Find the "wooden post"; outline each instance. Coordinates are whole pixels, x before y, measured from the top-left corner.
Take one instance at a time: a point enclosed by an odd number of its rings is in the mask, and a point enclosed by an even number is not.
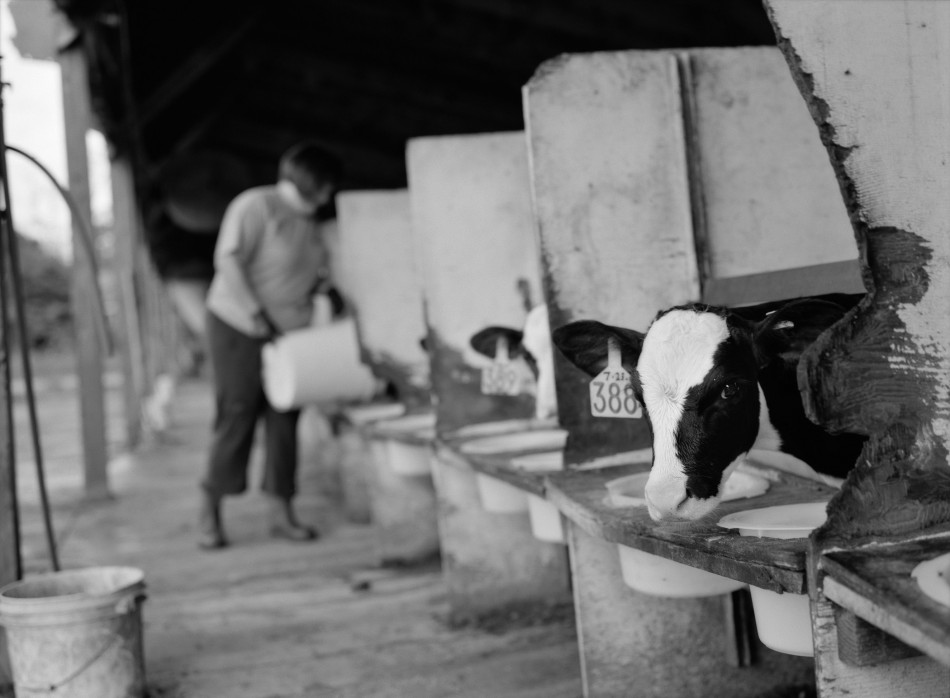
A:
[[[904,659],[873,667],[846,665],[837,654],[838,634],[831,605],[823,593],[823,555],[833,550],[915,533],[950,521],[950,314],[950,233],[950,139],[947,134],[950,75],[947,70],[950,4],[918,0],[856,4],[807,0],[765,0],[778,40],[828,151],[854,227],[868,296],[856,310],[819,339],[803,360],[798,379],[811,418],[827,427],[869,435],[867,446],[839,496],[830,504],[828,524],[812,539],[812,564],[819,691],[822,696],[946,696],[950,670],[929,658]]]
[[[124,157],[112,162],[111,173],[113,199],[116,257],[115,271],[117,278],[121,313],[122,333],[121,343],[123,380],[123,396],[125,408],[126,443],[129,448],[135,447],[141,439],[141,402],[145,394],[145,364],[138,304],[138,293],[135,282],[135,251],[141,240],[139,233],[132,165]]]
[[[81,232],[79,221],[73,221],[74,249],[71,296],[75,331],[84,463],[84,492],[87,499],[108,498],[107,464],[108,460],[105,421],[102,351],[91,316],[94,311],[92,301],[93,267],[79,239]],[[70,189],[81,215],[91,221],[91,211],[87,153],[85,140],[90,121],[90,102],[87,69],[84,56],[75,49],[58,54],[62,75],[65,133]]]

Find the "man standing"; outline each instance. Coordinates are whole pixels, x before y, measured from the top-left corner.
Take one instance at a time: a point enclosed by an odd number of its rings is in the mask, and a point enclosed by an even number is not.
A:
[[[342,178],[342,165],[336,157],[312,143],[301,143],[289,149],[280,159],[278,184],[253,188],[239,195],[226,209],[214,254],[215,274],[207,298],[208,314],[207,331],[216,402],[216,411],[210,455],[202,487],[199,546],[208,550],[227,546],[220,513],[222,497],[246,491],[248,463],[257,422],[263,415],[265,427],[265,455],[263,489],[269,500],[270,532],[273,536],[296,541],[315,540],[317,531],[296,521],[291,502],[296,492],[297,447],[296,430],[299,411],[278,412],[266,401],[261,380],[261,350],[264,344],[282,333],[310,325],[313,311],[313,296],[329,277],[329,252],[315,213],[320,206],[330,202]]]

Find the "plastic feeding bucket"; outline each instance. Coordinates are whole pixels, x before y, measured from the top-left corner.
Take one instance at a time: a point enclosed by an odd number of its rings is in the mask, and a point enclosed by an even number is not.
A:
[[[528,494],[527,499],[529,516],[534,537],[545,542],[566,543],[564,526],[561,513],[555,506],[538,495]],[[533,472],[549,472],[563,470],[563,450],[541,452],[512,458],[512,466]]]
[[[920,563],[912,570],[911,575],[917,582],[921,590],[931,599],[945,606],[950,606],[950,552]]]
[[[324,325],[290,332],[265,345],[262,351],[262,381],[269,403],[279,410],[288,410],[309,404],[341,400],[357,401],[370,399],[377,390],[377,382],[370,370],[360,360],[355,324],[351,317]]]
[[[404,476],[422,476],[431,474],[431,450],[428,445],[399,440],[406,437],[432,442],[435,437],[436,414],[430,412],[408,415],[376,423],[375,433],[384,440],[384,457],[394,473]]]
[[[622,577],[626,585],[639,592],[657,596],[690,598],[720,595],[742,588],[744,584],[735,580],[623,545],[617,545]],[[608,501],[615,507],[645,507],[644,489],[649,476],[648,471],[610,481],[604,484],[608,491]]]
[[[812,637],[811,617],[808,596],[804,594],[778,593],[751,585],[750,589],[758,634],[763,644],[777,651],[800,656],[813,656],[814,652]],[[825,522],[827,501],[777,506],[739,512],[726,516],[718,522],[721,527],[738,529],[740,535],[784,539],[803,538]]]
[[[142,647],[141,605],[144,598],[144,576],[141,570],[128,567],[95,567],[33,576],[7,585],[0,589],[0,624],[5,628],[16,696],[53,695],[71,698],[127,698],[143,696],[145,689],[144,662]]]
[[[463,443],[459,448],[461,453],[469,455],[493,455],[507,453],[519,453],[542,450],[562,449],[567,437],[567,431],[549,428],[508,433],[476,439]],[[476,482],[483,507],[486,511],[497,513],[510,513],[524,511],[530,508],[527,494],[510,484],[482,473],[476,473]]]

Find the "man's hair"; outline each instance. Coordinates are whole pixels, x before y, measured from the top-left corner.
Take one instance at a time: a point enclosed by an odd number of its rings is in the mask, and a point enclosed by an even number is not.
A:
[[[284,178],[289,174],[289,170],[294,169],[305,172],[320,182],[329,182],[335,187],[339,186],[343,176],[343,166],[340,159],[314,142],[305,141],[297,144],[288,149],[281,157],[279,165],[279,177]]]

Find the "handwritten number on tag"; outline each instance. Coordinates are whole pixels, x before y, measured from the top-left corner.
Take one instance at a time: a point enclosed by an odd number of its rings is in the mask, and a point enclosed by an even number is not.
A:
[[[590,382],[590,396],[591,414],[596,417],[636,419],[642,417],[639,403],[636,399],[629,373],[621,365],[620,351],[614,340],[610,340],[608,347],[608,366]]]

